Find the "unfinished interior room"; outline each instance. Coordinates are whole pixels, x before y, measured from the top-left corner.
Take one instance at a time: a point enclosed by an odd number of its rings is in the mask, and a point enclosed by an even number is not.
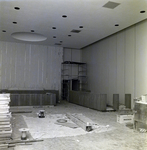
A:
[[[114,0],[110,1],[106,0],[0,0],[0,149],[5,150],[147,150],[147,0]]]

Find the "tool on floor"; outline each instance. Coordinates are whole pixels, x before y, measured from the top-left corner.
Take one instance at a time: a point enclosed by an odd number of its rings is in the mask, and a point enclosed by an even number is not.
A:
[[[38,114],[38,117],[41,118],[45,118],[45,113],[44,115],[45,111],[46,110],[40,110]]]
[[[18,130],[21,132],[21,140],[27,140],[27,132],[30,130],[27,128],[22,128]]]

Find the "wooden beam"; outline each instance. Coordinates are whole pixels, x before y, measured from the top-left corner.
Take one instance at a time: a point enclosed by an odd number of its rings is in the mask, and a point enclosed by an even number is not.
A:
[[[83,129],[88,132],[92,130],[92,127],[93,123],[90,119],[86,117],[81,114],[72,114],[68,113],[66,114],[69,119],[70,119],[76,124]]]

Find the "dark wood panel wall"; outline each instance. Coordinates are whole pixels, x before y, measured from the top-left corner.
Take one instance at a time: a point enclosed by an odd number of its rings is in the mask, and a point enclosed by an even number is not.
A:
[[[106,111],[107,99],[107,95],[105,94],[96,94],[88,92],[76,91],[70,91],[69,98],[69,102],[80,105],[86,107],[101,111]]]
[[[4,90],[6,91],[1,91],[1,93],[10,93],[10,100],[11,98],[10,106],[35,106],[52,105],[56,105],[58,103],[59,99],[59,91],[53,90],[10,90],[12,91],[8,90]]]
[[[10,95],[11,99],[10,106],[37,106],[52,105],[56,105],[56,95],[52,93],[48,94],[12,94]]]

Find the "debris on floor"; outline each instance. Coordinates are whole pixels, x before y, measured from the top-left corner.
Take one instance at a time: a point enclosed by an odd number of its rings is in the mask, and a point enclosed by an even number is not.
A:
[[[126,123],[126,127],[131,128],[129,129],[133,129],[134,128],[134,124],[132,123]]]
[[[40,110],[38,114],[38,117],[41,118],[45,118],[45,110]]]
[[[12,111],[13,115],[15,113],[32,113],[32,111],[28,110],[23,110],[25,111],[21,110],[16,110],[18,111]]]
[[[83,129],[88,132],[93,130],[93,126],[95,123],[91,120],[82,114],[72,114],[68,113],[66,114],[69,119],[70,119],[76,124]]]
[[[22,145],[28,145],[29,143],[29,145],[33,143],[34,142],[40,142],[44,140],[42,139],[33,139],[31,140],[12,140],[0,142],[0,149],[3,148],[15,147],[16,146],[21,144]]]
[[[147,131],[147,130],[143,128],[139,128],[139,132],[142,133],[146,133]]]
[[[115,111],[112,107],[108,106],[106,108],[106,112],[111,112]]]

